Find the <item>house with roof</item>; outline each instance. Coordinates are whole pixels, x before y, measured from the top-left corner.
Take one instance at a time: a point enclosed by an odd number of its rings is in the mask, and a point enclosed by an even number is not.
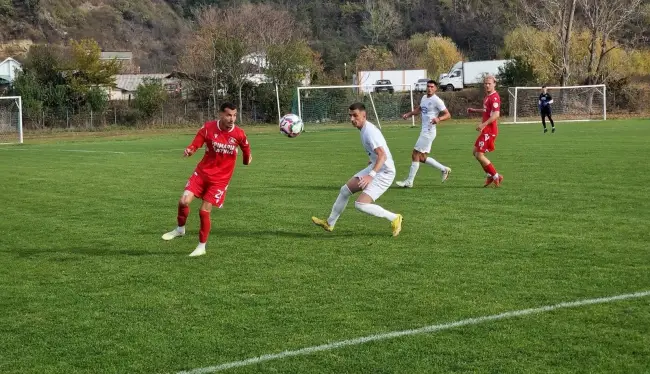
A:
[[[9,85],[14,81],[18,72],[22,70],[22,64],[10,57],[3,60],[5,61],[0,62],[0,86]]]
[[[133,58],[133,53],[129,51],[102,51],[100,54],[100,61],[106,61],[115,60],[119,63],[121,68],[120,71],[121,74],[136,74],[140,73],[140,67],[135,64]]]
[[[168,93],[180,93],[182,87],[181,80],[173,75],[174,74],[121,74],[114,76],[115,82],[115,86],[108,89],[109,100],[130,100],[135,98],[137,88],[141,85],[148,79],[153,79],[160,80],[161,84]]]

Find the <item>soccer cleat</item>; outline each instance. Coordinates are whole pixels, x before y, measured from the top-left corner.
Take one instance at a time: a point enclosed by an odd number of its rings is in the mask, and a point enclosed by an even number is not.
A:
[[[500,174],[498,178],[494,180],[495,187],[499,188],[503,179],[503,176],[501,175]]]
[[[448,167],[446,167],[444,171],[440,172],[442,173],[442,182],[444,183],[448,178],[452,170]]]
[[[553,126],[552,131],[552,133],[555,133],[555,129]]]
[[[402,227],[402,223],[403,217],[401,214],[397,214],[397,216],[392,222],[391,220],[391,225],[392,233],[393,237],[398,236],[401,231]]]
[[[201,256],[206,254],[206,250],[204,246],[197,246],[197,248],[188,256],[191,257],[196,257]]]
[[[484,187],[487,187],[494,182],[494,180],[492,176],[488,175],[484,185]]]
[[[312,222],[318,226],[322,227],[324,230],[329,232],[333,231],[334,227],[335,226],[330,226],[328,222],[326,220],[322,220],[316,217],[312,217]]]
[[[397,180],[396,185],[403,188],[412,188],[413,186],[413,182],[406,180],[402,181],[398,181]]]
[[[547,133],[548,129],[547,131],[547,128],[544,128],[543,132],[546,133]]]
[[[173,239],[177,237],[181,237],[185,235],[185,233],[178,230],[179,229],[175,229],[167,233],[165,233],[162,237],[162,239],[168,241]]]

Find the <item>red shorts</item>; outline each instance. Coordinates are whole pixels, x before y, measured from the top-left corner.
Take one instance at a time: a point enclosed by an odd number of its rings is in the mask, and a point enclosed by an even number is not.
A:
[[[493,152],[495,148],[495,142],[497,134],[481,133],[477,139],[474,146],[476,151],[483,153]]]
[[[191,192],[195,196],[219,208],[223,206],[225,199],[228,186],[221,183],[212,183],[209,179],[201,177],[198,173],[194,172],[186,183],[185,190]]]

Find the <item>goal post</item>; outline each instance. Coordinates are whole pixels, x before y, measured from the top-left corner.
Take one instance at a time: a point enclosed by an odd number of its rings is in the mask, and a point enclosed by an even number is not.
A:
[[[603,83],[599,85],[561,86],[548,86],[547,91],[551,96],[553,101],[551,105],[554,122],[566,122],[600,120],[607,120],[606,87]],[[541,114],[538,106],[539,96],[542,91],[542,87],[508,87],[511,123],[541,123]]]
[[[395,84],[391,85],[348,85],[326,86],[302,86],[297,88],[297,108],[292,108],[294,113],[298,114],[305,124],[333,124],[349,122],[348,107],[354,102],[361,102],[365,104],[368,112],[368,120],[374,123],[380,128],[389,121],[402,121],[401,114],[414,109],[413,87],[409,84]],[[411,118],[411,126],[415,126],[415,119]],[[392,92],[387,91],[390,86]]]
[[[23,123],[22,100],[21,96],[0,96],[0,144],[23,144]]]

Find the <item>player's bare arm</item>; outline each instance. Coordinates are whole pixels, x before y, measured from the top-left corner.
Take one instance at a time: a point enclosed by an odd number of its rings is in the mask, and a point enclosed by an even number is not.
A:
[[[415,109],[404,114],[403,114],[402,118],[406,120],[407,119],[414,115],[419,115],[421,112],[421,107],[418,105]]]
[[[469,113],[483,113],[485,111],[484,108],[468,108],[467,111]]]
[[[373,170],[371,170],[369,175],[366,175],[360,178],[359,182],[359,186],[363,189],[371,183],[375,176],[383,166],[387,158],[385,151],[382,147],[378,147],[374,150],[377,155],[377,160]]]
[[[491,115],[488,119],[489,120],[480,123],[477,127],[477,131],[481,131],[489,124],[497,120],[500,116],[500,111],[493,111]]]
[[[439,114],[443,114],[436,117],[432,118],[431,123],[434,124],[438,124],[443,121],[447,120],[451,118],[450,112],[448,110],[444,110],[439,113]]]

